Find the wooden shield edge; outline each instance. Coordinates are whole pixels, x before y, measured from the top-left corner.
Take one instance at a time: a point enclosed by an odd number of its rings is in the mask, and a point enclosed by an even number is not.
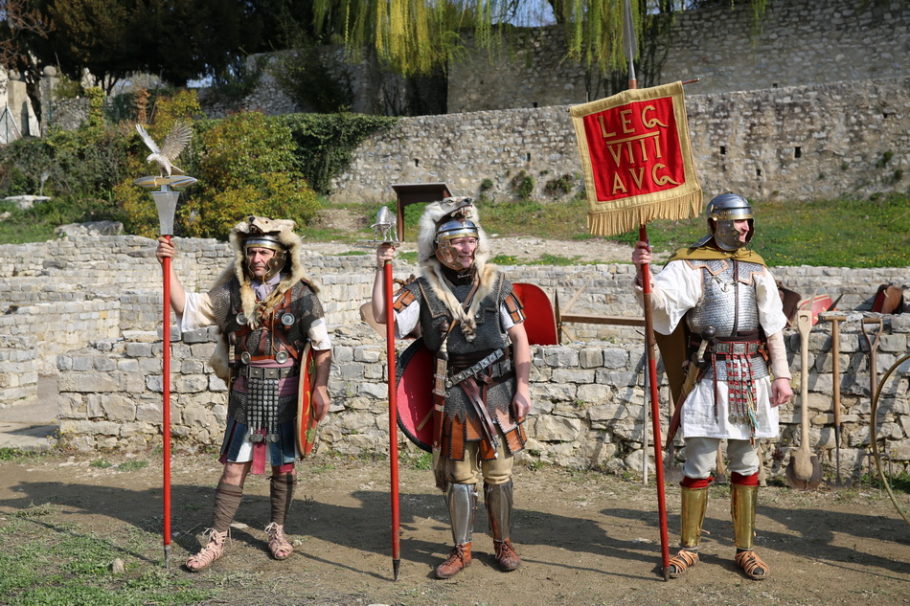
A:
[[[422,355],[430,355],[433,360],[432,354],[426,347],[422,339],[417,339],[398,355],[396,370],[396,391],[398,407],[397,423],[400,429],[410,441],[423,450],[432,453],[432,436],[429,440],[421,438],[420,434],[426,432],[418,428],[418,419],[427,420],[422,424],[432,432],[433,394],[433,365],[419,373],[414,366],[408,371],[410,363]]]
[[[539,286],[529,283],[515,282],[513,286],[513,292],[521,302],[526,316],[525,327],[530,345],[558,345],[558,331],[555,314],[551,303],[544,290]]]
[[[316,426],[318,422],[315,417],[315,413],[312,403],[313,377],[314,372],[313,363],[313,353],[309,342],[301,353],[300,374],[297,400],[298,404],[295,422],[295,431],[298,450],[300,458],[306,457],[312,450],[315,443]]]

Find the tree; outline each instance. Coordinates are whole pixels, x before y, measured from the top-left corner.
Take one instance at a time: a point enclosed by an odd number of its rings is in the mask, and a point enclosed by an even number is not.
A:
[[[344,0],[313,0],[316,30],[330,32],[355,53],[367,45],[373,47],[380,58],[402,74],[427,73],[455,59],[464,49],[464,33],[473,32],[474,43],[483,48],[492,48],[507,37],[510,22],[535,2],[528,0]],[[589,68],[595,68],[603,75],[623,66],[622,40],[623,0],[547,0],[552,10],[554,20],[564,28],[570,58]],[[634,25],[638,32],[672,13],[697,7],[713,1],[733,4],[733,0],[632,0]],[[767,0],[750,0],[758,16],[762,15]]]
[[[71,78],[79,79],[86,68],[109,94],[116,82],[134,72],[143,71],[159,75],[166,81],[179,86],[185,85],[188,80],[223,69],[237,56],[245,54],[244,47],[258,44],[262,33],[261,20],[253,19],[250,4],[241,0],[44,0],[44,10],[54,26],[54,33],[43,53],[55,57],[62,71]]]
[[[0,65],[9,71],[16,72],[25,83],[27,93],[32,103],[33,109],[40,123],[42,109],[40,93],[40,83],[45,63],[31,51],[43,41],[47,39],[53,28],[48,18],[32,5],[29,0],[0,0]]]

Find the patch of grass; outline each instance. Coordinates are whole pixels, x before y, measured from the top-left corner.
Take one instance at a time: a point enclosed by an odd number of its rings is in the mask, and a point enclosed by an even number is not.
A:
[[[408,461],[414,469],[423,470],[428,470],[432,469],[432,453],[426,452],[422,452],[417,456],[413,457]]]
[[[361,250],[353,250],[349,251],[346,251],[338,254],[338,256],[364,256],[370,254],[369,252]]]
[[[848,267],[902,267],[910,265],[910,195],[893,194],[865,200],[847,198],[829,201],[774,201],[753,203],[757,231],[750,245],[772,266],[802,265]],[[656,251],[671,251],[697,241],[706,231],[705,219],[701,217],[684,221],[655,221],[649,224],[648,236]],[[616,237],[621,242],[634,243],[638,237],[637,230]]]
[[[117,468],[120,471],[128,472],[133,471],[137,471],[145,468],[149,465],[148,461],[144,460],[132,460],[126,461],[118,465]]]
[[[6,461],[10,462],[22,459],[27,459],[38,458],[45,455],[45,453],[38,451],[22,450],[24,449],[5,447],[0,449],[0,461]]]
[[[101,459],[96,459],[90,462],[91,467],[99,468],[103,469],[112,467],[114,465],[102,457]]]
[[[76,533],[57,524],[55,519],[42,518],[41,522],[26,520],[19,524],[16,534],[0,534],[0,591],[3,604],[15,606],[86,604],[106,606],[139,606],[149,604],[194,604],[212,599],[218,591],[195,588],[193,582],[179,573],[153,568],[155,565],[119,548],[116,540],[104,536]],[[124,561],[127,572],[122,575],[111,575],[110,566],[116,557]],[[49,515],[55,516],[64,515],[51,509]]]

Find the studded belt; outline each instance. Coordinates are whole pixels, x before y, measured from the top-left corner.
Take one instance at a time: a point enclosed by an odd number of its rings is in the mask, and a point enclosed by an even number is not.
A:
[[[298,375],[299,371],[299,367],[295,364],[294,366],[284,367],[270,367],[242,366],[238,368],[238,376],[255,379],[280,379]]]
[[[748,341],[746,342],[719,342],[712,345],[709,350],[717,354],[736,355],[753,355],[758,353],[760,349],[761,343],[757,341]]]

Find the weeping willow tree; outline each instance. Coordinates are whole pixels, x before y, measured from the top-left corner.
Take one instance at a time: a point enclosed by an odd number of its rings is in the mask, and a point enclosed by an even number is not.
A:
[[[624,0],[482,0],[313,0],[314,24],[317,31],[326,32],[356,55],[371,47],[379,59],[402,75],[425,74],[444,67],[463,51],[469,34],[474,45],[487,49],[495,48],[506,40],[512,24],[532,11],[541,12],[540,24],[547,17],[564,28],[569,58],[603,76],[622,68],[625,62],[622,42]],[[637,39],[647,41],[669,32],[669,19],[675,13],[712,4],[734,5],[734,0],[629,0]],[[750,0],[757,23],[764,13],[768,0]],[[548,9],[544,17],[541,8]]]

